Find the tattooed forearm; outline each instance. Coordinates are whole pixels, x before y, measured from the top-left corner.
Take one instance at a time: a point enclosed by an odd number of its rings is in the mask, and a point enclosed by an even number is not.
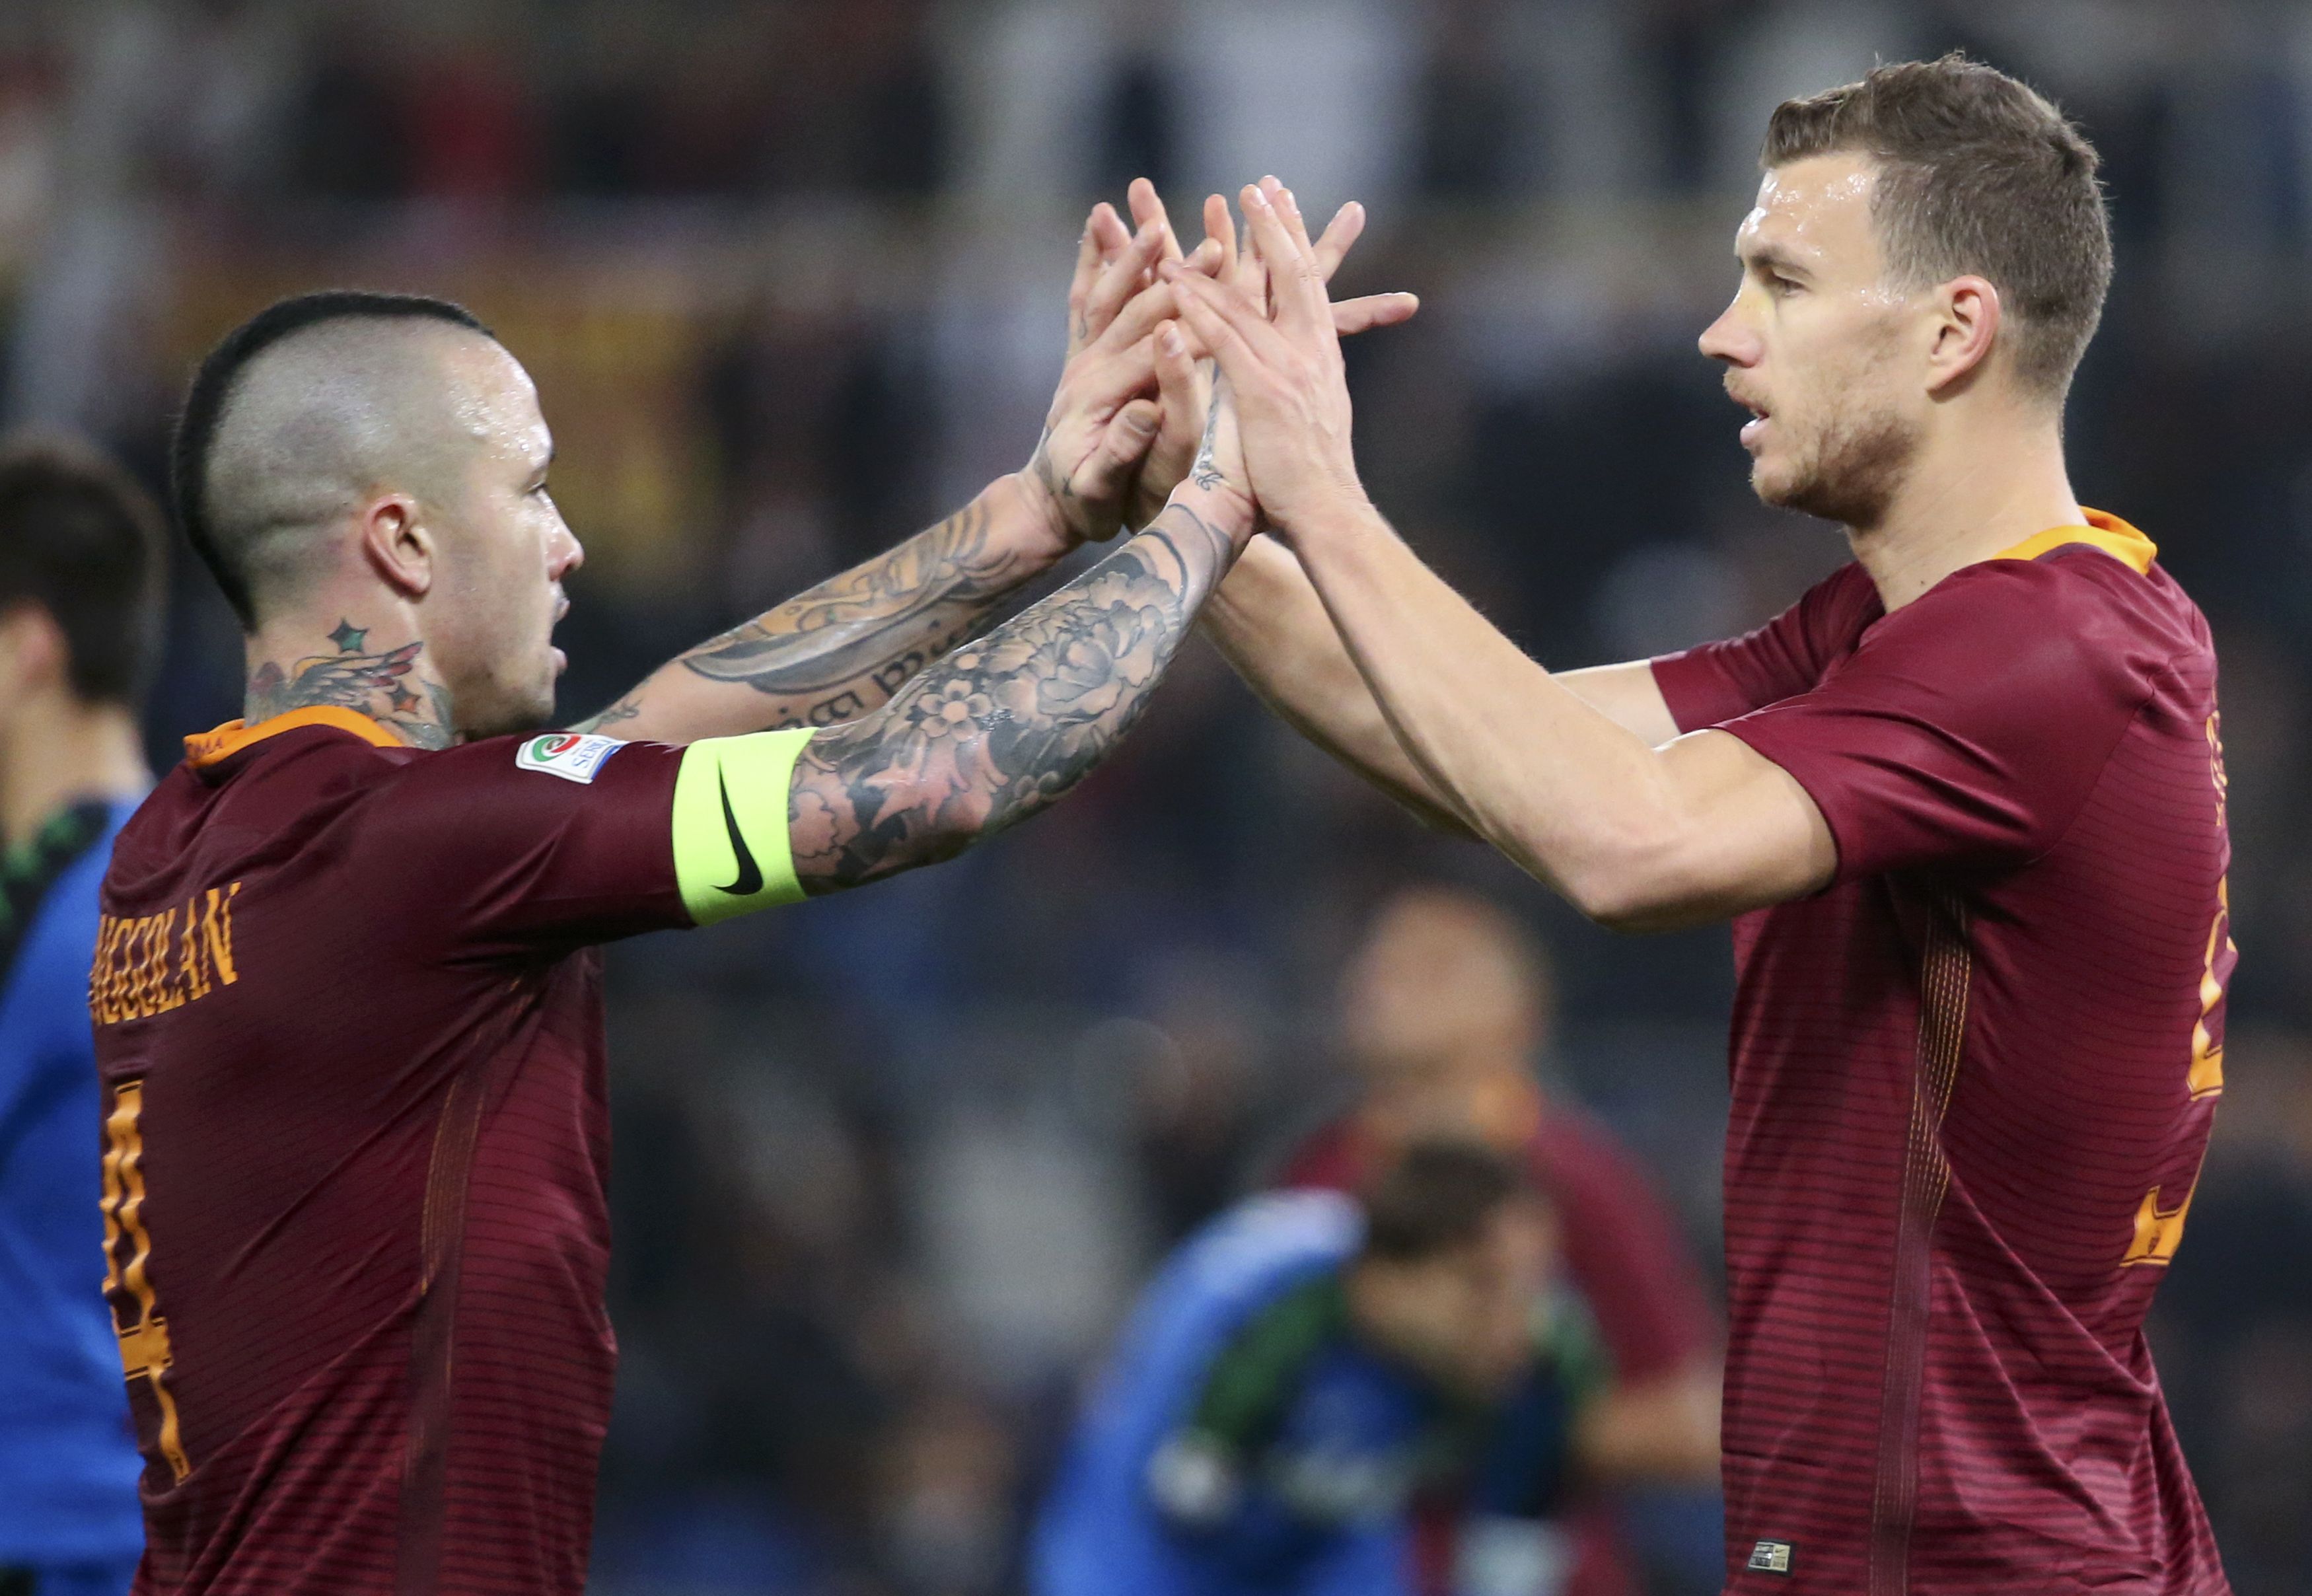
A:
[[[447,747],[453,740],[448,690],[425,674],[420,664],[424,644],[416,641],[379,653],[366,649],[366,630],[343,619],[328,637],[335,652],[302,657],[286,668],[268,660],[253,671],[247,684],[243,718],[250,724],[296,709],[327,705],[354,709],[388,726],[414,746],[433,749]]]
[[[1175,504],[1137,537],[1076,582],[926,671],[877,714],[816,736],[801,757],[791,799],[791,826],[797,872],[814,893],[832,890],[944,857],[1047,806],[1095,767],[1136,720],[1201,606],[1233,557],[1233,540],[1189,508]]]
[[[881,557],[810,590],[785,605],[679,656],[688,671],[712,680],[740,683],[781,702],[772,726],[828,725],[857,716],[880,705],[915,672],[976,632],[1003,599],[1041,568],[1018,553],[994,546],[991,514],[984,498]],[[603,724],[640,712],[628,700],[597,717]]]
[[[582,733],[593,733],[617,723],[635,718],[641,714],[641,705],[635,696],[629,695],[596,715],[573,725],[568,729]]]

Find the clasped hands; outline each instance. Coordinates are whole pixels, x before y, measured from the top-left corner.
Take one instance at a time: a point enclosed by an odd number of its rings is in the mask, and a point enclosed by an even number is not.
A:
[[[1100,539],[1152,519],[1193,467],[1201,487],[1235,493],[1287,540],[1306,522],[1364,501],[1351,447],[1351,409],[1340,351],[1340,337],[1409,320],[1419,305],[1412,294],[1383,294],[1332,303],[1326,286],[1365,225],[1362,206],[1345,204],[1313,241],[1291,192],[1273,177],[1240,190],[1241,236],[1221,195],[1204,204],[1204,241],[1185,255],[1152,184],[1135,180],[1127,197],[1136,232],[1103,201],[1088,219],[1069,295],[1068,360],[1024,483],[1046,499],[1056,527],[1069,540]]]

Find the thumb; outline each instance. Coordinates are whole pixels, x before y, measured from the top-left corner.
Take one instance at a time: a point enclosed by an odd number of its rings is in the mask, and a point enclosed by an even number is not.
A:
[[[1155,401],[1142,398],[1121,408],[1105,430],[1099,446],[1082,468],[1077,489],[1083,497],[1098,501],[1118,493],[1146,454],[1159,430],[1160,409]]]
[[[1155,401],[1142,398],[1128,403],[1112,418],[1105,447],[1134,460],[1158,432],[1160,421],[1160,408]]]
[[[1199,446],[1209,408],[1209,388],[1176,322],[1160,325],[1155,338],[1155,369],[1162,413],[1160,434],[1150,452],[1141,480],[1141,497],[1160,503],[1188,473]]]
[[[1169,418],[1175,410],[1200,417],[1204,408],[1197,365],[1177,321],[1165,321],[1157,329],[1154,345],[1154,364],[1160,398]]]
[[[1202,432],[1210,400],[1207,384],[1177,323],[1169,322],[1160,329],[1156,338],[1155,368],[1164,424],[1159,450],[1178,443],[1182,447],[1179,474],[1184,474]]]

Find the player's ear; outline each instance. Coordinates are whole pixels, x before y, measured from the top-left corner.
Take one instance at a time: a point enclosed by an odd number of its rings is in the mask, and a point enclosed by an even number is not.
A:
[[[1984,364],[1993,347],[2004,313],[1998,289],[1985,278],[1970,275],[1951,279],[1936,290],[1927,382],[1928,392],[1938,394],[1966,379]]]
[[[424,520],[417,502],[405,494],[387,494],[372,500],[361,513],[358,532],[363,553],[372,571],[402,598],[414,600],[424,596],[434,583],[439,555],[438,539]]]

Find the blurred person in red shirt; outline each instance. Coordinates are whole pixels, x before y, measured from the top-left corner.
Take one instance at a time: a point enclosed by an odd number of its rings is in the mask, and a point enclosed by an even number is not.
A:
[[[1347,969],[1343,990],[1344,1042],[1362,1092],[1355,1107],[1307,1137],[1288,1162],[1284,1185],[1353,1190],[1398,1148],[1430,1136],[1470,1136],[1524,1159],[1531,1177],[1562,1216],[1565,1269],[1594,1316],[1613,1369],[1614,1385],[1598,1425],[1602,1451],[1618,1460],[1614,1474],[1711,1489],[1718,1469],[1720,1329],[1689,1245],[1646,1174],[1604,1126],[1576,1104],[1543,1088],[1533,1066],[1551,1051],[1554,987],[1545,951],[1515,917],[1472,891],[1434,884],[1404,889],[1384,904]],[[1592,1493],[1572,1514],[1578,1555],[1569,1596],[1611,1596],[1635,1589],[1632,1547],[1608,1500]],[[1420,1539],[1424,1588],[1441,1587],[1453,1510],[1437,1504]]]

